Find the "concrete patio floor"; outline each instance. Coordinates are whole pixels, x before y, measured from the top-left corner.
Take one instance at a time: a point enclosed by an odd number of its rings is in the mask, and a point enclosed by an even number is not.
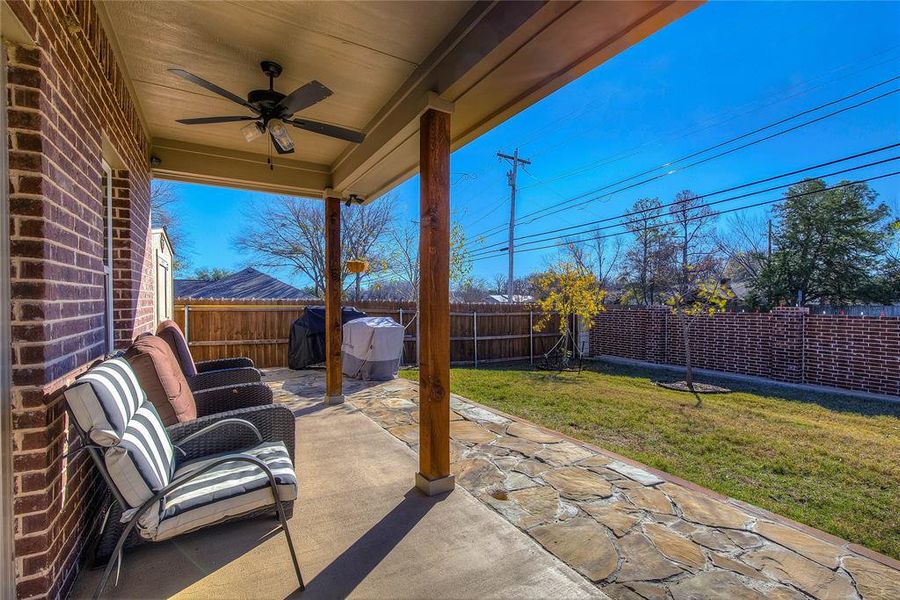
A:
[[[188,597],[193,598],[417,598],[434,597],[475,598],[606,598],[599,590],[462,487],[443,497],[427,498],[412,487],[418,461],[415,452],[350,404],[326,408],[317,397],[291,394],[293,372],[285,371],[269,375],[279,399],[289,404],[297,416],[297,466],[301,491],[290,527],[308,589],[300,595],[283,535],[273,532],[275,519],[261,518],[224,525],[127,552],[117,588],[108,586],[105,597],[126,598]],[[100,570],[82,572],[72,597],[90,597],[99,578]],[[286,385],[278,380],[288,374]]]
[[[451,400],[451,468],[459,483],[452,497],[464,490],[539,543],[612,598],[685,600],[705,598],[848,599],[900,599],[900,571],[898,561],[742,502],[736,501],[608,452],[452,395]],[[418,450],[418,384],[401,379],[379,384],[344,380],[350,410],[359,410],[413,451]],[[278,400],[300,408],[318,401],[325,389],[322,371],[293,371],[278,369],[266,374]],[[432,596],[469,597],[464,589],[433,587]],[[399,477],[408,487],[415,467]],[[472,535],[492,537],[495,532],[475,530]],[[545,590],[520,589],[543,597]],[[553,593],[554,598],[577,594]]]

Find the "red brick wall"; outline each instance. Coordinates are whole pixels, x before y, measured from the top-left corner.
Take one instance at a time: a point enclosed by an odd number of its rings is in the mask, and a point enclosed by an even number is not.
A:
[[[695,318],[689,328],[692,362],[695,367],[762,377],[788,382],[830,386],[889,395],[900,396],[900,317],[859,317],[808,315],[804,309],[779,308],[768,314],[727,313]],[[684,365],[683,333],[679,318],[665,306],[646,309],[611,309],[597,316],[589,336],[591,356],[609,355],[664,364]]]
[[[147,329],[152,321],[152,278],[141,270],[149,255],[149,176],[146,162],[147,144],[135,109],[92,2],[10,2],[8,3],[37,44],[32,48],[10,47],[9,97],[11,294],[13,411],[14,521],[18,596],[23,597],[65,597],[78,570],[78,560],[86,540],[85,532],[94,525],[102,486],[84,455],[68,461],[61,456],[76,444],[58,392],[104,352],[103,225],[101,187],[101,146],[104,137],[117,153],[124,169],[116,173],[116,335],[120,343]]]

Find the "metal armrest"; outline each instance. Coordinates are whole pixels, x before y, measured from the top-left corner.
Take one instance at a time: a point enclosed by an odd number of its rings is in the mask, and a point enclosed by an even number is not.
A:
[[[197,438],[222,428],[227,425],[239,425],[249,428],[256,436],[257,442],[262,443],[263,439],[261,434],[255,425],[246,420],[237,418],[228,418],[211,422],[205,427],[181,439],[178,444],[173,446],[187,456],[187,452],[182,449],[182,446]]]
[[[193,394],[198,416],[206,416],[233,410],[255,406],[270,405],[273,401],[273,392],[266,384],[258,382],[240,384],[195,391]]]
[[[205,373],[211,371],[236,368],[254,367],[254,363],[250,358],[244,357],[231,358],[217,359],[195,362],[195,367],[198,373]]]
[[[183,440],[189,436],[208,427],[211,423],[233,419],[239,419],[253,424],[265,442],[283,442],[295,465],[295,417],[289,408],[278,404],[269,404],[214,414],[168,427],[167,431],[172,442],[181,446],[186,455],[178,457],[177,463],[223,453],[238,451],[258,443],[257,435],[247,427],[235,425],[218,430],[220,435],[200,436],[185,447]]]
[[[192,391],[198,391],[212,388],[249,383],[256,383],[261,381],[261,373],[256,369],[252,367],[244,367],[242,368],[232,368],[199,373],[197,375],[188,378],[188,383]]]

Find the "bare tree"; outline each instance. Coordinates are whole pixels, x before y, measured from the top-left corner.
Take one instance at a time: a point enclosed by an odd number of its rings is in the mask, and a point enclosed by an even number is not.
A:
[[[188,257],[192,252],[189,238],[177,216],[176,207],[179,197],[173,184],[167,181],[153,180],[151,184],[151,227],[156,228],[164,228],[174,250],[173,265],[173,273],[182,272],[190,268],[190,261]]]
[[[410,298],[417,299],[420,279],[418,246],[419,227],[417,222],[411,222],[405,225],[397,227],[391,230],[388,236],[392,242],[393,250],[388,259],[389,265],[386,269],[402,284],[407,288]],[[460,283],[465,282],[471,270],[471,262],[466,245],[465,233],[461,225],[456,222],[451,224],[450,239],[450,279],[452,283]]]
[[[247,254],[248,261],[259,266],[274,268],[288,268],[308,281],[316,297],[323,297],[325,289],[325,228],[324,205],[321,201],[284,196],[279,196],[266,203],[262,208],[256,206],[246,211],[244,217],[247,223],[246,230],[234,239],[234,246]],[[384,271],[387,260],[388,233],[393,223],[392,199],[388,197],[368,205],[347,207],[341,209],[341,235],[342,257],[368,260],[374,272]],[[346,281],[350,275],[342,265],[342,285],[346,291]],[[374,273],[365,273],[363,280]]]
[[[768,241],[769,218],[763,214],[756,215],[739,212],[732,215],[724,226],[717,234],[715,240],[716,248],[726,261],[725,274],[738,281],[750,281],[755,279],[765,265],[769,254]]]
[[[611,283],[611,276],[619,264],[619,259],[622,253],[623,240],[619,237],[609,238],[594,236],[592,240],[589,235],[588,238],[579,237],[568,239],[563,251],[566,260],[573,262],[578,268],[593,274],[602,289],[607,289]]]
[[[658,198],[642,198],[635,202],[630,211],[637,214],[622,224],[632,235],[632,243],[625,253],[622,268],[624,277],[629,288],[628,293],[639,305],[650,305],[658,302],[662,292],[668,289],[673,277],[672,264],[674,231],[669,221],[664,217],[662,206]]]

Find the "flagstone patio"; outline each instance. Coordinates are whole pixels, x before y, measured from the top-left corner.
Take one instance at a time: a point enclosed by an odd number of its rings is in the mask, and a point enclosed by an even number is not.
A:
[[[456,482],[613,598],[680,599],[698,598],[853,599],[900,599],[900,565],[897,561],[743,503],[733,500],[615,455],[479,405],[456,395],[451,397],[451,466]],[[418,385],[405,379],[382,383],[346,380],[344,386],[348,403],[416,451],[418,440]],[[295,371],[274,368],[265,375],[280,402],[304,404],[324,394],[324,371]]]

